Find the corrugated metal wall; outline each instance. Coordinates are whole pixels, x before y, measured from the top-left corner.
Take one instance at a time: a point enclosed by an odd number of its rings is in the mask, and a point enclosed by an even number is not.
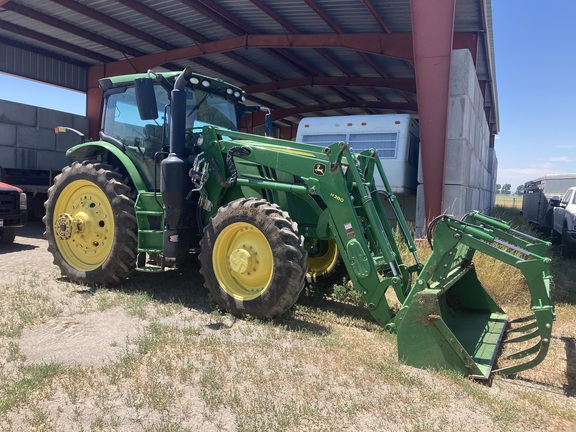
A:
[[[72,64],[58,59],[10,45],[5,44],[0,41],[0,71],[19,76],[53,84],[64,87],[85,92],[87,89],[87,67]]]

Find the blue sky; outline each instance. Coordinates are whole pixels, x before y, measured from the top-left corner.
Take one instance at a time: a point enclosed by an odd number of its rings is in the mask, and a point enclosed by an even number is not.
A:
[[[495,146],[498,159],[498,184],[511,183],[513,192],[519,184],[547,174],[576,172],[576,135],[572,127],[576,122],[576,2],[572,0],[555,0],[543,2],[535,0],[493,0],[492,4],[500,125],[500,132],[496,138]]]
[[[492,5],[500,127],[495,144],[498,161],[498,184],[510,183],[514,192],[517,186],[527,181],[547,174],[576,172],[576,135],[571,127],[576,121],[576,5],[576,0],[555,0],[544,2],[533,0],[493,0]],[[81,93],[43,85],[27,79],[23,85],[20,80],[0,73],[0,98],[85,115],[85,96]]]

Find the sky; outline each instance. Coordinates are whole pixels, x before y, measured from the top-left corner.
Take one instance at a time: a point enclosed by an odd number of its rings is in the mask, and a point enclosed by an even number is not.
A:
[[[511,184],[512,190],[530,180],[549,174],[576,172],[576,135],[570,125],[576,124],[576,19],[576,0],[553,0],[544,2],[537,0],[492,0],[493,26],[500,129],[495,142],[498,164],[497,183],[502,184]],[[13,77],[0,73],[0,99],[10,100],[78,114],[85,115],[85,98],[84,94]]]
[[[518,185],[548,174],[576,173],[576,135],[572,128],[576,121],[576,0],[553,0],[549,1],[527,0],[492,0],[494,43],[500,126],[500,131],[496,137],[495,146],[498,162],[497,183],[502,184],[511,184],[514,192]]]

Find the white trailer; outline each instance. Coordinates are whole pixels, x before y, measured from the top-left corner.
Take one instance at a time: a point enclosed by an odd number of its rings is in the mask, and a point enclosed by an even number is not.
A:
[[[359,115],[303,118],[298,127],[296,141],[324,146],[341,141],[347,141],[356,152],[373,148],[377,150],[384,169],[392,190],[397,197],[407,219],[414,221],[416,210],[416,198],[420,144],[419,133],[419,126],[415,118],[408,114],[392,114],[388,115]],[[377,186],[383,187],[382,180],[376,174]]]
[[[553,210],[550,201],[554,199],[560,202],[560,197],[571,187],[576,186],[576,172],[569,174],[564,174],[548,175],[525,183],[522,211],[523,216],[530,222],[535,224],[545,230],[551,229],[552,224],[552,216]]]

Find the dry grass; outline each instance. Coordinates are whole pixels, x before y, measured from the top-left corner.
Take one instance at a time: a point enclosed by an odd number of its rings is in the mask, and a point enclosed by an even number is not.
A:
[[[576,300],[561,277],[556,288],[557,314],[551,351],[544,363],[513,378],[495,377],[491,385],[484,385],[449,372],[416,369],[398,363],[396,337],[377,326],[365,308],[335,300],[320,287],[308,288],[297,305],[287,314],[276,321],[240,320],[214,310],[196,269],[177,270],[161,275],[138,274],[120,288],[91,290],[59,279],[50,266],[48,270],[24,268],[9,281],[0,282],[0,383],[0,431],[136,431],[331,431],[335,430],[430,431],[512,431],[575,430],[576,426]],[[477,257],[483,281],[511,314],[526,312],[525,284],[489,259]],[[556,274],[574,267],[554,256],[553,269]],[[423,257],[427,255],[426,245],[420,245]]]
[[[496,195],[496,205],[510,208],[514,208],[520,210],[522,207],[523,199],[523,195]]]

